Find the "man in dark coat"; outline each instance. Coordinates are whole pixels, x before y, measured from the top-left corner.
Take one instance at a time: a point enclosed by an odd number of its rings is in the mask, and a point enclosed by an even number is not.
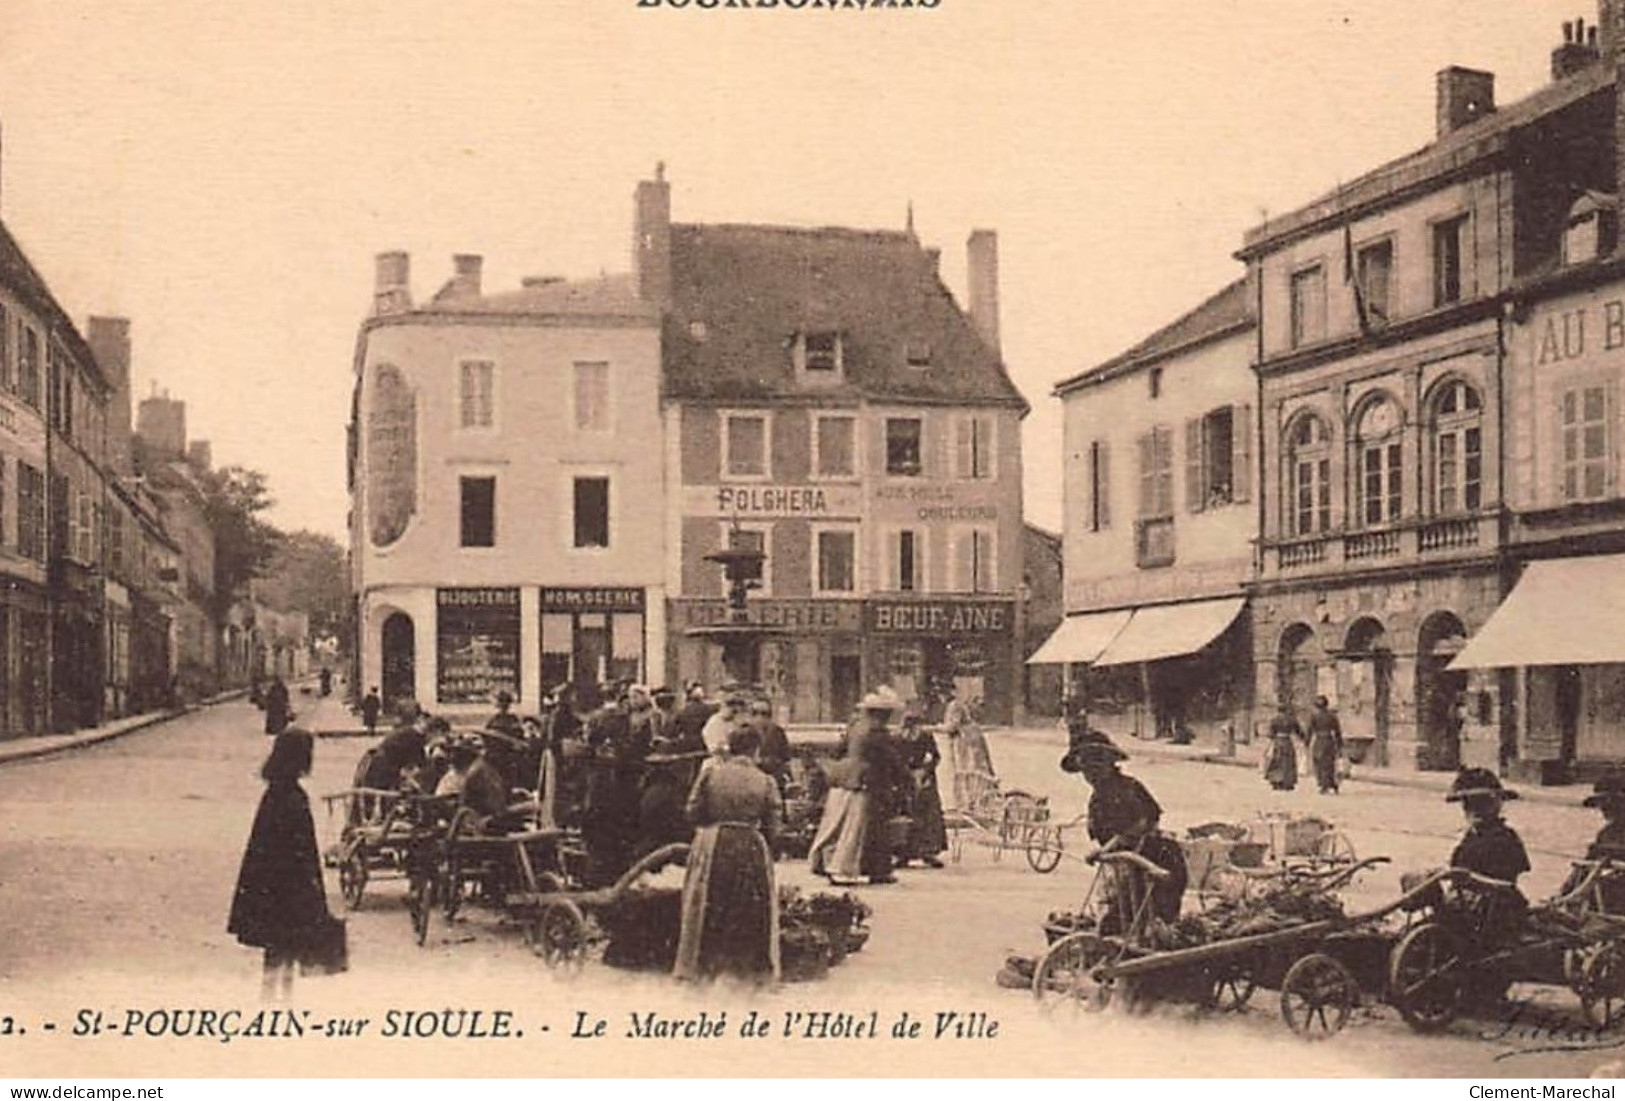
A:
[[[678,752],[702,751],[706,749],[702,733],[716,708],[706,702],[703,688],[697,684],[689,686],[686,704],[675,714],[674,726]]]
[[[1307,731],[1310,755],[1320,794],[1337,793],[1339,785],[1337,767],[1343,751],[1343,734],[1337,717],[1330,709],[1328,698],[1324,695],[1316,697],[1314,710],[1307,723]]]
[[[374,685],[363,698],[360,704],[361,717],[365,728],[369,734],[375,732],[382,708],[382,703],[378,688]]]
[[[750,704],[751,724],[759,732],[760,746],[757,752],[757,764],[762,771],[774,779],[782,794],[786,771],[791,755],[791,749],[786,731],[774,720],[772,702],[763,698]]]
[[[291,705],[289,691],[286,684],[278,674],[273,679],[265,695],[265,717],[264,730],[266,734],[273,735],[281,733],[288,725],[291,720]]]
[[[519,718],[512,713],[511,708],[514,701],[513,695],[505,689],[496,693],[495,702],[497,710],[487,722],[486,729],[490,730],[514,739],[522,738],[522,730]]]

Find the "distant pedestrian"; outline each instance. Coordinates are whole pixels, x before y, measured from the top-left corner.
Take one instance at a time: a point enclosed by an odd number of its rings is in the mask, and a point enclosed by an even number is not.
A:
[[[324,667],[320,670],[319,677],[319,686],[320,696],[325,698],[331,694],[333,683],[333,674],[329,668]]]
[[[1296,744],[1303,736],[1302,728],[1294,716],[1290,704],[1283,702],[1269,726],[1269,744],[1265,760],[1264,776],[1274,789],[1280,791],[1291,791],[1296,787],[1298,773]]]
[[[1330,710],[1328,698],[1322,694],[1315,699],[1315,710],[1308,721],[1309,752],[1320,794],[1337,793],[1339,787],[1338,768],[1343,752],[1343,736],[1337,716]]]
[[[375,734],[382,709],[382,702],[378,688],[374,685],[360,703],[361,716],[364,726],[369,734]]]
[[[246,946],[264,948],[263,996],[286,999],[291,990],[294,966],[334,919],[329,913],[308,797],[298,781],[311,771],[313,751],[312,734],[295,727],[280,731],[260,772],[267,786],[259,804],[241,864],[226,931]]]
[[[265,715],[264,732],[269,735],[277,735],[287,728],[291,720],[291,705],[288,686],[278,674],[273,679],[265,694]]]

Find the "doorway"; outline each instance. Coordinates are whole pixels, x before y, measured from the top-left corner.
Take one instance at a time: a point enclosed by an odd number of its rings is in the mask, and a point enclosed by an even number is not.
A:
[[[857,654],[836,654],[830,657],[830,721],[844,723],[851,718],[860,698],[861,686],[861,657]]]
[[[1463,705],[1467,687],[1467,673],[1448,669],[1449,662],[1465,643],[1466,629],[1456,616],[1448,612],[1438,612],[1425,620],[1419,632],[1415,695],[1422,726],[1422,758],[1418,763],[1421,769],[1451,771],[1460,767],[1462,758],[1461,738],[1464,722]]]
[[[381,655],[382,659],[381,690],[382,701],[386,710],[393,710],[400,701],[413,698],[415,691],[415,632],[412,618],[404,612],[393,612],[384,622],[381,633]]]
[[[1302,722],[1307,716],[1317,692],[1317,671],[1320,656],[1311,627],[1301,623],[1294,623],[1282,633],[1278,651],[1276,692],[1278,703],[1288,708]]]
[[[1379,764],[1387,764],[1390,721],[1391,684],[1393,664],[1391,651],[1387,647],[1385,629],[1377,619],[1366,617],[1356,621],[1348,630],[1343,656],[1346,663],[1347,704],[1338,709],[1346,740],[1369,739],[1376,751],[1376,759]]]

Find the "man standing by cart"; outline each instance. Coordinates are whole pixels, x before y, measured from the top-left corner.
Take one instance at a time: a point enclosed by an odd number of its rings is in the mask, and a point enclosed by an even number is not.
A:
[[[1128,757],[1101,732],[1090,731],[1075,740],[1060,764],[1064,771],[1080,773],[1093,789],[1086,816],[1089,837],[1101,846],[1102,851],[1133,851],[1169,873],[1168,878],[1157,881],[1151,888],[1153,910],[1163,922],[1177,921],[1189,873],[1179,843],[1157,832],[1162,808],[1141,782],[1120,772],[1119,764]],[[1118,920],[1127,920],[1121,903],[1117,904]]]

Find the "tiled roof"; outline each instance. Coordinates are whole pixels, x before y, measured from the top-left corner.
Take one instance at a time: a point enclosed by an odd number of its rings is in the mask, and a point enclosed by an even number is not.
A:
[[[664,336],[666,393],[674,397],[745,401],[807,394],[796,383],[792,354],[796,333],[839,332],[844,385],[816,391],[821,397],[900,401],[1000,403],[1028,409],[997,354],[983,341],[940,280],[935,259],[910,233],[832,228],[803,229],[771,226],[674,224],[671,233],[673,307]],[[916,359],[928,348],[929,364],[910,365],[911,351]]]
[[[1614,65],[1598,61],[1574,75],[1545,86],[1535,92],[1444,135],[1420,149],[1381,166],[1298,209],[1269,220],[1245,233],[1241,257],[1257,252],[1275,240],[1301,233],[1328,219],[1346,216],[1360,207],[1462,167],[1504,148],[1511,133],[1611,87],[1616,82]]]
[[[94,355],[71,319],[54,296],[43,278],[29,260],[21,247],[4,223],[0,221],[0,284],[6,287],[33,311],[51,323],[56,334],[72,356],[84,365],[105,388],[109,382]]]
[[[1055,392],[1061,394],[1078,387],[1121,375],[1216,337],[1251,327],[1254,321],[1254,304],[1249,282],[1244,277],[1233,282],[1192,310],[1123,353],[1097,366],[1056,383]]]
[[[587,280],[538,280],[518,289],[477,296],[458,296],[451,292],[450,284],[416,312],[449,313],[475,315],[622,316],[657,318],[657,311],[637,298],[634,278],[627,274],[614,274]]]

